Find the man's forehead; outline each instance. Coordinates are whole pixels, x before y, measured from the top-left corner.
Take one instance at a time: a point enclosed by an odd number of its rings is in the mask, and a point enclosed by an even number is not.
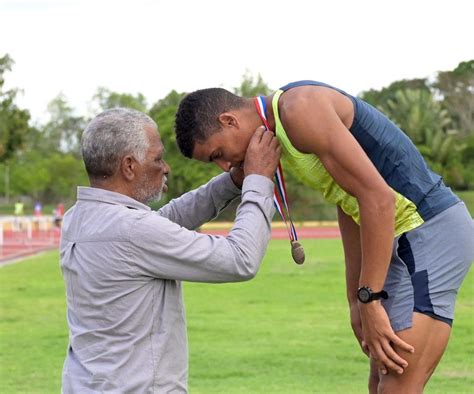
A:
[[[149,147],[158,150],[163,151],[164,149],[163,142],[162,144],[161,138],[158,131],[156,127],[151,127],[147,128],[148,136]]]

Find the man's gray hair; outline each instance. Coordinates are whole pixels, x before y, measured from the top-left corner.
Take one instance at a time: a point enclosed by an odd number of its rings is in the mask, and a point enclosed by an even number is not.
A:
[[[122,108],[113,108],[105,111],[96,116],[87,126],[82,136],[81,145],[83,158],[88,175],[92,178],[103,178],[111,176],[117,171],[120,161],[124,156],[129,154],[133,156],[140,162],[144,160],[146,151],[148,147],[148,139],[145,130],[145,126],[151,126],[157,128],[156,124],[150,117],[143,113],[132,109]]]

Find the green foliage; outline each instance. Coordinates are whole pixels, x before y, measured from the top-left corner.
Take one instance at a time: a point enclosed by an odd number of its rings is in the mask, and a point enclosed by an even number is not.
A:
[[[453,139],[453,135],[458,132],[449,128],[452,122],[447,111],[443,109],[440,103],[434,100],[433,95],[428,90],[400,90],[394,93],[394,98],[388,100],[386,106],[380,109],[403,130],[407,133],[420,150],[429,161],[439,163],[443,165],[447,163],[452,153]]]
[[[86,121],[83,117],[75,116],[73,108],[68,103],[66,97],[62,94],[60,94],[48,104],[48,110],[51,119],[39,130],[35,130],[31,139],[31,148],[46,154],[53,152],[70,153],[79,159],[81,158],[80,145],[80,141],[82,133],[86,125]]]
[[[379,91],[373,90],[361,93],[361,98],[383,111],[394,121],[410,136],[432,168],[443,176],[446,183],[457,189],[463,189],[473,188],[474,180],[474,140],[470,138],[474,132],[474,59],[466,62],[462,62],[452,71],[439,72],[436,79],[431,83],[424,79],[420,79],[397,81]]]
[[[93,99],[97,104],[99,108],[99,113],[107,109],[119,107],[131,108],[143,112],[147,112],[147,105],[146,100],[143,94],[137,93],[135,96],[131,94],[127,93],[119,93],[111,91],[108,89],[103,87],[99,87]]]
[[[0,58],[0,162],[6,161],[13,156],[16,151],[21,148],[30,130],[28,122],[29,122],[30,116],[28,111],[19,109],[15,104],[15,100],[17,92],[15,89],[4,91],[4,76],[5,72],[10,71],[14,62],[8,54]]]
[[[33,199],[45,202],[57,202],[59,201],[68,202],[75,199],[77,185],[86,185],[88,182],[82,160],[77,159],[73,154],[56,152],[45,155],[38,151],[28,151],[17,155],[10,169],[11,187],[13,194],[17,196],[28,195]],[[5,193],[4,184],[0,182],[0,193]],[[0,165],[0,171],[5,168]]]
[[[178,109],[177,108],[180,102],[185,95],[185,93],[179,93],[174,90],[172,90],[165,98],[161,99],[154,104],[149,111],[149,115],[153,118],[157,117],[159,113],[170,108]],[[174,118],[174,113],[173,116]]]
[[[375,107],[381,107],[385,106],[388,101],[394,99],[398,91],[411,90],[417,90],[430,91],[428,83],[426,79],[414,79],[412,80],[404,80],[396,81],[392,83],[387,87],[385,87],[380,90],[371,89],[371,90],[362,92],[360,96],[362,99]]]
[[[444,176],[445,180],[451,184],[458,184],[461,180],[459,170],[459,160],[463,145],[455,145],[457,131],[451,128],[452,121],[447,110],[443,108],[441,103],[435,100],[432,93],[427,90],[400,90],[394,93],[393,99],[389,99],[386,104],[381,110],[403,130],[407,133],[434,171]]]
[[[443,98],[443,105],[449,112],[457,128],[460,132],[461,136],[465,136],[474,134],[474,59],[466,62],[462,62],[452,71],[439,72],[436,81],[433,86]]]
[[[190,355],[189,390],[193,393],[367,393],[366,382],[368,374],[368,359],[362,354],[351,331],[345,295],[343,254],[340,240],[303,240],[308,259],[303,266],[297,266],[291,260],[288,241],[271,241],[262,267],[256,278],[249,282],[225,285],[184,283]],[[58,263],[58,252],[51,252],[0,269],[0,379],[4,393],[51,393],[60,392],[62,366],[66,355],[68,336],[67,331],[64,288]],[[446,352],[425,390],[426,394],[443,393],[471,393],[474,382],[474,361],[472,355],[474,332],[472,321],[474,274],[471,269],[458,295],[453,333]]]
[[[263,80],[263,79],[259,73],[255,80],[253,75],[248,71],[242,76],[242,84],[238,87],[234,88],[234,92],[235,94],[243,97],[250,98],[261,95],[266,95],[270,94],[272,90],[268,86]]]
[[[465,204],[472,217],[474,218],[474,190],[470,190],[466,191],[460,191],[456,192],[456,193]]]

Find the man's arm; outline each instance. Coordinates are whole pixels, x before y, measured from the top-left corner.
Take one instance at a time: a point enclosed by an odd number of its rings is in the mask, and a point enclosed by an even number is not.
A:
[[[318,89],[293,89],[285,93],[281,98],[281,119],[290,139],[295,147],[303,152],[316,154],[337,184],[358,200],[361,220],[360,227],[362,259],[359,286],[369,286],[375,291],[382,290],[390,263],[394,234],[395,196],[393,191],[386,183],[341,119],[336,107],[334,92],[324,88]],[[412,347],[396,336],[391,327],[386,313],[379,300],[360,306],[364,338],[369,348],[371,356],[393,370],[400,372],[407,364],[393,349],[391,342],[408,351],[412,351]],[[343,96],[339,95],[339,100],[349,100]]]
[[[345,270],[347,296],[350,312],[351,325],[354,333],[364,353],[368,354],[368,349],[363,339],[362,326],[357,296],[357,290],[359,285],[359,281],[361,264],[361,251],[360,228],[351,217],[345,214],[340,207],[337,207],[338,221],[343,244],[345,259]]]
[[[281,150],[273,133],[264,133],[264,128],[259,128],[253,136],[248,147],[244,165],[245,178],[242,189],[242,201],[237,210],[237,217],[234,225],[227,237],[207,235],[188,230],[158,215],[144,211],[130,230],[132,260],[141,274],[164,279],[210,282],[231,282],[251,279],[256,273],[263,257],[271,234],[271,219],[274,213],[273,198],[273,186],[272,178],[280,157]]]
[[[253,175],[245,178],[242,194],[242,201],[238,208],[236,221],[228,236],[213,236],[188,230],[168,220],[157,215],[147,215],[139,219],[136,224],[131,230],[134,256],[133,260],[138,262],[140,273],[158,278],[202,282],[232,282],[248,280],[254,277],[259,267],[271,235],[271,219],[274,213],[273,200],[273,182],[262,176]]]
[[[171,201],[160,209],[157,213],[162,216],[188,229],[192,230],[213,219],[218,215],[221,210],[228,206],[230,202],[241,195],[241,190],[236,186],[231,178],[230,173],[224,173],[215,177],[206,184],[194,190],[184,194],[178,198]]]

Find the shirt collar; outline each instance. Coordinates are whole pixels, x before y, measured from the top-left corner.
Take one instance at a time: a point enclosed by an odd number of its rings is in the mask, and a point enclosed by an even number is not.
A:
[[[134,199],[123,194],[107,190],[100,188],[80,186],[77,189],[77,197],[78,201],[83,200],[89,201],[93,201],[117,205],[123,205],[131,209],[146,210],[150,211],[152,209],[146,205],[141,203]]]

